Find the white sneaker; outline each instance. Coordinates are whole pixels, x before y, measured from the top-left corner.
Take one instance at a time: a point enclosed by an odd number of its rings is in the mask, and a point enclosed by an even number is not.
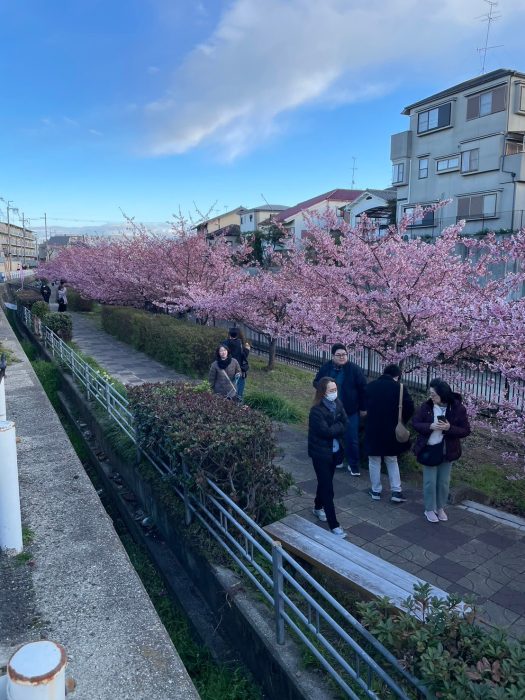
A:
[[[434,511],[425,511],[424,514],[428,522],[435,523],[440,522],[438,517]]]
[[[448,521],[448,517],[446,513],[443,508],[441,508],[436,511],[436,514],[439,521]]]
[[[327,518],[324,509],[316,509],[314,508],[312,512],[321,522],[326,522]]]
[[[341,538],[346,538],[347,535],[341,527],[338,527],[331,529],[332,534],[333,534]]]

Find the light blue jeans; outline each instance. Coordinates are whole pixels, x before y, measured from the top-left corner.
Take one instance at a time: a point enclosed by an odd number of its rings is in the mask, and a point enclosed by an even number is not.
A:
[[[448,501],[452,462],[445,461],[436,467],[423,466],[423,487],[424,505],[425,511],[436,511],[446,506]]]

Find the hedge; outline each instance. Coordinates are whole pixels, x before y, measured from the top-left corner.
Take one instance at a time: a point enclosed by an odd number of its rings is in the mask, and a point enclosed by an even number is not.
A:
[[[24,289],[18,289],[14,294],[17,302],[30,309],[32,308],[33,304],[39,301],[42,301],[42,297],[40,293],[34,289],[30,288]]]
[[[104,330],[150,356],[184,374],[191,376],[206,376],[214,359],[216,347],[228,335],[224,329],[204,326],[171,317],[126,307],[103,306],[101,316]]]
[[[210,478],[246,513],[262,525],[284,516],[283,499],[291,483],[291,477],[272,462],[277,450],[270,419],[260,413],[207,392],[195,391],[191,385],[169,382],[164,384],[148,384],[128,388],[128,395],[137,428],[137,436],[140,446],[155,451],[161,445],[176,455],[177,475],[175,479],[179,485],[184,482],[180,459],[184,458],[189,472],[190,484],[207,489],[206,477]]]
[[[31,310],[32,315],[42,319],[50,313],[49,304],[44,301],[45,300],[39,299],[41,300],[37,301],[32,305]]]
[[[80,293],[75,290],[71,288],[67,289],[68,308],[70,311],[83,312],[91,312],[93,309],[94,301],[91,299],[83,297]]]
[[[63,340],[67,342],[71,340],[73,330],[71,317],[67,313],[61,312],[53,312],[46,315],[44,321],[45,325],[53,331]]]

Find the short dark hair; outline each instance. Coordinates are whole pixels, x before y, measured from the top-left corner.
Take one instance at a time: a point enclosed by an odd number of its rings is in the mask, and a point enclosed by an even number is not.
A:
[[[229,333],[230,337],[235,338],[237,338],[239,334],[239,329],[235,327],[233,327],[229,329]]]
[[[388,375],[394,378],[400,377],[402,373],[402,371],[398,364],[389,364],[387,365],[386,365],[383,371],[383,375]]]
[[[228,356],[230,356],[230,352],[228,346],[224,343],[220,343],[215,352],[215,358],[216,360],[220,360],[219,349],[222,347],[226,349],[228,353]]]
[[[334,355],[338,350],[342,350],[347,351],[347,347],[344,344],[340,343],[335,343],[334,345],[333,343],[331,350],[331,354]]]
[[[435,378],[430,381],[429,387],[434,389],[440,398],[442,403],[450,404],[453,400],[453,392],[451,387],[447,382],[440,378]]]

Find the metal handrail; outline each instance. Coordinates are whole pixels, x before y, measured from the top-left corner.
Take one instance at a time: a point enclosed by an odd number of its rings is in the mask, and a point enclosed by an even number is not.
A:
[[[403,700],[429,697],[423,684],[402,668],[394,656],[375,638],[321,585],[208,477],[208,490],[199,489],[194,493],[168,480],[185,505],[188,524],[194,516],[230,557],[274,610],[276,642],[280,645],[285,643],[285,624],[294,632],[348,697],[357,700],[363,697],[380,700],[377,690],[380,683],[389,689],[391,696]],[[47,326],[41,325],[43,344],[50,349],[54,359],[65,365],[83,388],[88,399],[96,401],[126,434],[164,478],[179,477],[185,470],[184,462],[166,445],[157,445],[155,452],[139,446],[133,415],[126,397]],[[353,637],[359,637],[392,670],[387,672]],[[34,319],[29,309],[19,306],[19,313],[27,327],[34,329]],[[409,691],[391,676],[392,671],[407,686]],[[343,623],[350,627],[350,632],[344,629]],[[306,615],[299,605],[306,606]]]

